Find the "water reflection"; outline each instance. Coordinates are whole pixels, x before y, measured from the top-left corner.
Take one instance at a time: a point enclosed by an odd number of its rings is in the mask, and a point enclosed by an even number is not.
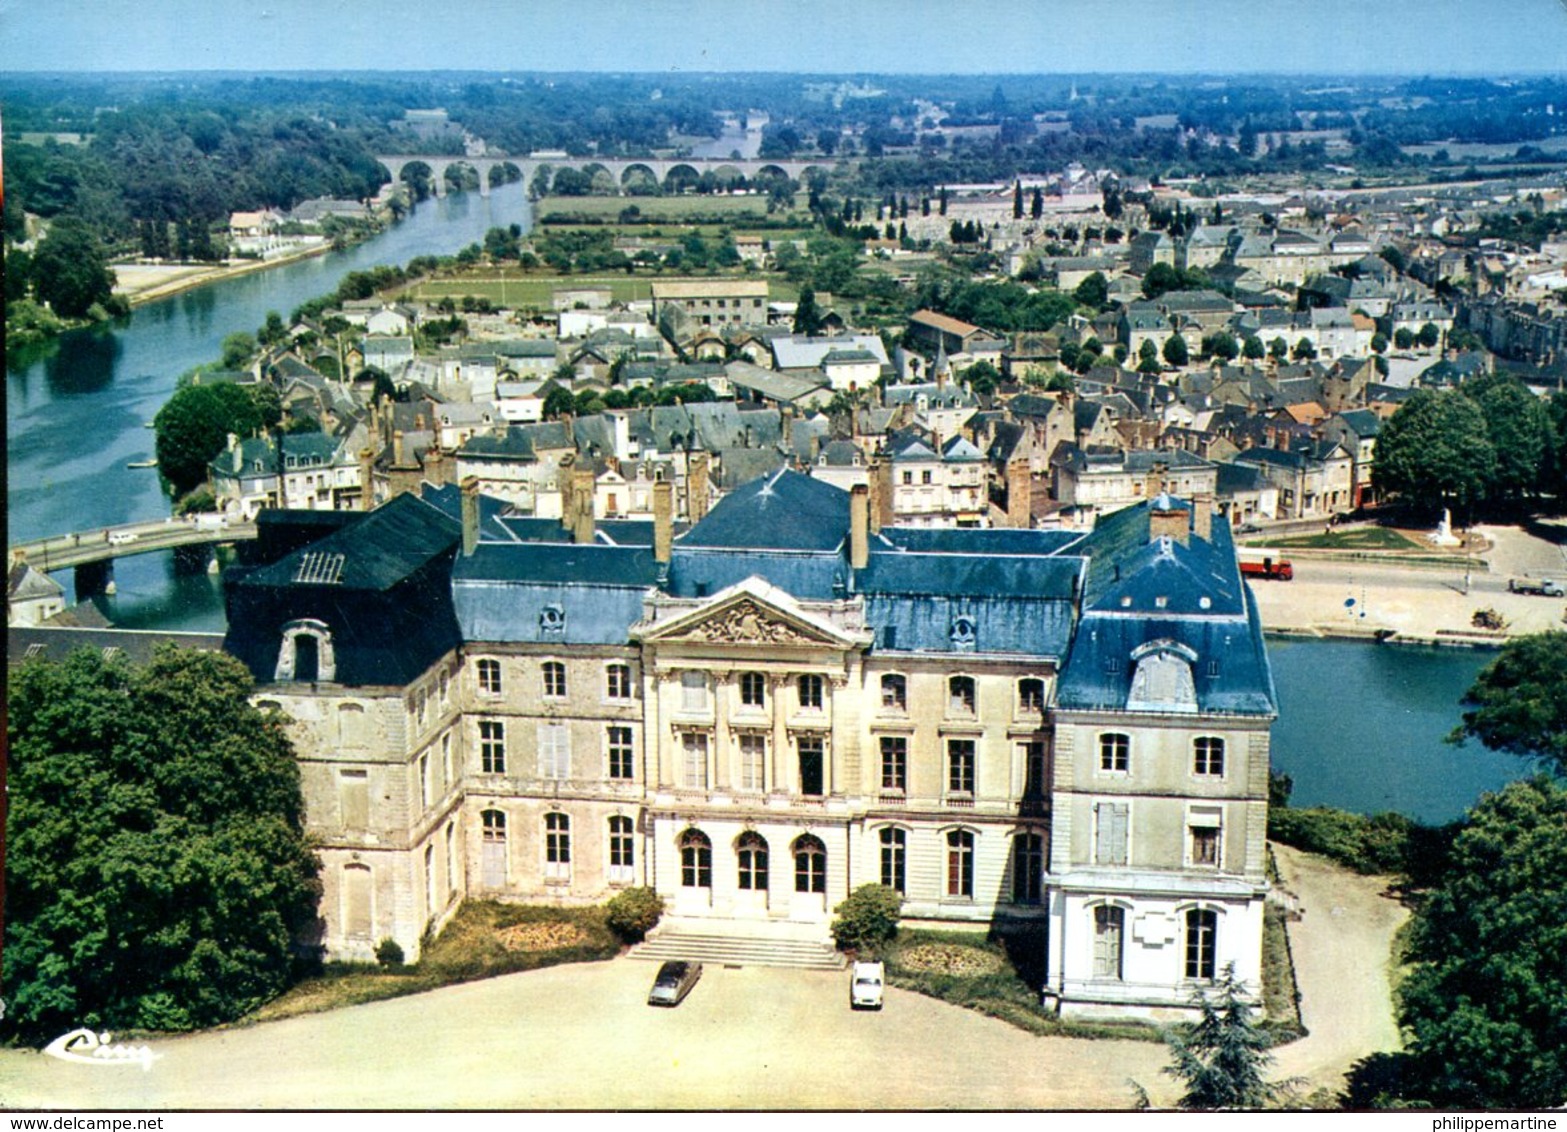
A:
[[[122,351],[119,335],[108,327],[94,327],[69,333],[60,337],[58,348],[44,360],[44,372],[49,391],[56,396],[71,396],[95,392],[107,388],[113,381],[116,364]]]

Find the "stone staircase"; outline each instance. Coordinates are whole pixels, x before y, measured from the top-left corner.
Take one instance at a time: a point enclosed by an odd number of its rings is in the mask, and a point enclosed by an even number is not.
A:
[[[712,924],[704,924],[701,929],[673,926],[661,926],[644,942],[633,947],[628,953],[630,958],[657,961],[676,959],[701,962],[708,965],[744,967],[755,966],[834,970],[843,970],[847,959],[829,943],[819,939],[793,938],[781,935],[739,934],[715,934]]]

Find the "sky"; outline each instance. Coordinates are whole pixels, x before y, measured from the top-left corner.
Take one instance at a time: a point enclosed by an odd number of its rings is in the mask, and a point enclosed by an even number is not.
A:
[[[1567,0],[242,0],[0,0],[0,73],[35,71],[473,70],[478,71],[756,71],[836,74],[1165,72],[1453,75],[1567,74]]]

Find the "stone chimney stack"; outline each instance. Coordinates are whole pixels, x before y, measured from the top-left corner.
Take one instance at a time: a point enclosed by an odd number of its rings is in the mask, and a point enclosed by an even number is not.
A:
[[[654,556],[657,563],[667,565],[672,559],[673,525],[673,484],[667,480],[659,479],[653,484],[654,544]]]
[[[850,565],[856,570],[862,570],[868,565],[870,511],[868,485],[856,484],[851,491]]]
[[[1007,517],[1009,526],[1016,528],[1030,528],[1032,521],[1032,476],[1030,460],[1025,456],[1014,456],[1006,465],[1007,495]]]
[[[1162,494],[1150,504],[1149,532],[1151,542],[1167,537],[1183,545],[1189,545],[1191,512],[1177,500],[1167,495]]]
[[[711,484],[709,470],[709,453],[705,451],[694,451],[689,454],[687,463],[686,500],[686,514],[692,524],[699,522],[708,512],[710,488]]]
[[[393,468],[401,468],[404,464],[404,434],[400,429],[393,432]]]
[[[892,526],[895,518],[893,492],[893,470],[891,461],[883,455],[872,458],[869,471],[873,504],[871,509],[870,524],[872,532],[879,533],[883,527]]]
[[[591,467],[577,467],[572,471],[573,489],[572,494],[577,509],[572,525],[573,541],[578,544],[587,544],[593,542],[595,530],[595,478]]]
[[[463,556],[472,556],[478,543],[480,519],[479,492],[479,481],[476,476],[465,477],[460,486],[461,499],[462,550]]]
[[[1214,500],[1212,496],[1202,495],[1193,497],[1193,534],[1198,538],[1204,541],[1211,541],[1214,512]]]
[[[369,447],[364,447],[359,454],[359,467],[361,482],[360,510],[369,511],[373,509],[373,501],[374,465],[375,451]]]

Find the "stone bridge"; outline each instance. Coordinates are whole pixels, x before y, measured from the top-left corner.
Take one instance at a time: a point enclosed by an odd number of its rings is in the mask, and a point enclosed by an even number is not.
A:
[[[783,175],[797,181],[812,169],[828,170],[839,163],[829,159],[815,161],[711,158],[637,158],[515,157],[408,154],[404,155],[377,155],[376,160],[390,172],[394,183],[401,183],[404,172],[411,164],[422,164],[431,170],[432,190],[437,197],[444,195],[446,174],[449,169],[467,167],[478,173],[481,197],[490,195],[492,171],[509,166],[518,170],[525,185],[530,184],[539,168],[547,166],[552,170],[569,169],[590,173],[602,170],[612,177],[622,193],[636,171],[651,177],[661,186],[666,186],[672,174],[679,173],[694,179],[706,172],[728,172],[752,179],[761,174]]]
[[[11,546],[11,560],[19,556],[44,573],[73,568],[77,600],[113,590],[112,564],[115,559],[140,554],[200,547],[256,538],[256,525],[210,515],[163,519],[69,533]]]

